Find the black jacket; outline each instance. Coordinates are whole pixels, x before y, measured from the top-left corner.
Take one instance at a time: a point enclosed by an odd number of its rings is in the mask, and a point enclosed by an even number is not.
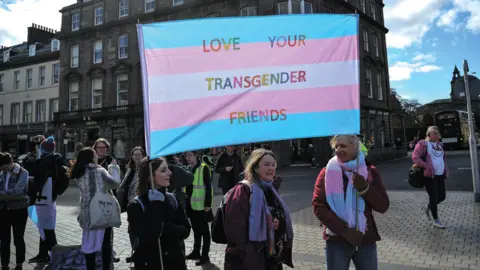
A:
[[[45,184],[48,177],[52,177],[52,197],[53,201],[55,201],[60,190],[60,189],[64,189],[63,185],[67,185],[70,183],[62,183],[56,178],[60,176],[58,172],[64,164],[63,156],[57,153],[53,153],[47,156],[43,156],[39,159],[35,161],[35,165],[32,174],[29,176],[34,177],[32,187],[29,187],[29,195],[31,194],[30,190],[34,190],[37,196],[41,192]]]
[[[143,210],[141,204],[136,201],[131,202],[127,208],[128,218],[131,233],[139,239],[139,244],[132,258],[135,264],[135,269],[139,270],[187,270],[183,242],[189,236],[191,227],[184,210],[181,204],[172,203],[167,197],[164,202],[155,201],[153,203],[148,200],[148,194],[140,197],[145,208]],[[160,257],[158,241],[159,237],[161,243],[164,269],[160,265]]]
[[[114,159],[111,155],[106,155],[105,157],[101,159],[99,158],[98,160],[98,164],[107,170],[108,170],[108,166],[111,164]]]
[[[229,189],[236,185],[240,180],[240,173],[244,171],[243,163],[240,157],[235,152],[231,157],[224,151],[220,156],[216,164],[215,169],[216,172],[219,173],[218,188],[227,188]],[[226,171],[226,167],[230,167],[228,166],[233,166],[232,170],[229,172]]]

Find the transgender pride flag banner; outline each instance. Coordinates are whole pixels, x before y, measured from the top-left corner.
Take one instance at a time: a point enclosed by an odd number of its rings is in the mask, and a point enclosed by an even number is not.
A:
[[[358,15],[314,14],[304,15],[269,16],[203,19],[137,25],[142,69],[147,152],[151,158],[192,150],[245,143],[360,133]]]

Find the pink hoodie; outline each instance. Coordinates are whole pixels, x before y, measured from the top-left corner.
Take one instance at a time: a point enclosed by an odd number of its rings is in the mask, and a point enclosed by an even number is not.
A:
[[[432,160],[427,150],[427,141],[425,140],[420,140],[416,145],[412,155],[412,160],[414,164],[416,164],[421,167],[424,168],[424,176],[432,178],[434,176]],[[446,159],[446,155],[444,154],[445,171],[444,172],[445,179],[447,179],[449,175],[448,165],[447,164]],[[427,162],[423,161],[422,157],[426,152],[426,161]]]

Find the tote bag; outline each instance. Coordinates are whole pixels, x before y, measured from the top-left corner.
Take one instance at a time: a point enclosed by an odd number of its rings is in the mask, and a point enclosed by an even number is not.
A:
[[[95,193],[89,205],[90,209],[90,230],[99,229],[104,229],[112,227],[119,228],[121,225],[120,207],[118,202],[114,196],[108,192],[104,193],[98,189],[98,185],[97,172],[95,172]]]

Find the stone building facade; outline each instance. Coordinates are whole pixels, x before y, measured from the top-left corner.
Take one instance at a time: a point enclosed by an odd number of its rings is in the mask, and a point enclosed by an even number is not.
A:
[[[55,31],[39,25],[33,24],[28,29],[27,41],[10,47],[0,47],[0,151],[10,152],[15,158],[32,150],[34,143],[30,140],[38,135],[50,135],[54,133],[54,127],[51,123],[54,113],[58,111],[59,83],[60,70],[59,61],[60,56],[59,47],[59,42],[55,37]]]
[[[112,141],[114,155],[121,158],[128,156],[127,150],[143,143],[142,88],[136,28],[135,24],[197,18],[269,15],[303,13],[360,13],[360,24],[362,132],[367,138],[372,138],[377,146],[384,145],[391,140],[388,91],[389,87],[388,65],[385,36],[388,31],[384,26],[383,9],[384,3],[380,0],[261,0],[230,0],[226,1],[214,0],[173,0],[169,1],[151,0],[78,0],[78,2],[62,9],[62,28],[58,36],[61,41],[61,51],[60,112],[56,115],[55,122],[60,137],[66,139],[67,152],[73,154],[77,141],[89,145],[98,137],[104,137]],[[283,166],[291,163],[291,147],[294,143],[303,148],[310,143],[317,145],[325,145],[314,138],[305,140],[282,141],[271,144],[280,156],[280,162]],[[317,149],[324,153],[325,149]]]

